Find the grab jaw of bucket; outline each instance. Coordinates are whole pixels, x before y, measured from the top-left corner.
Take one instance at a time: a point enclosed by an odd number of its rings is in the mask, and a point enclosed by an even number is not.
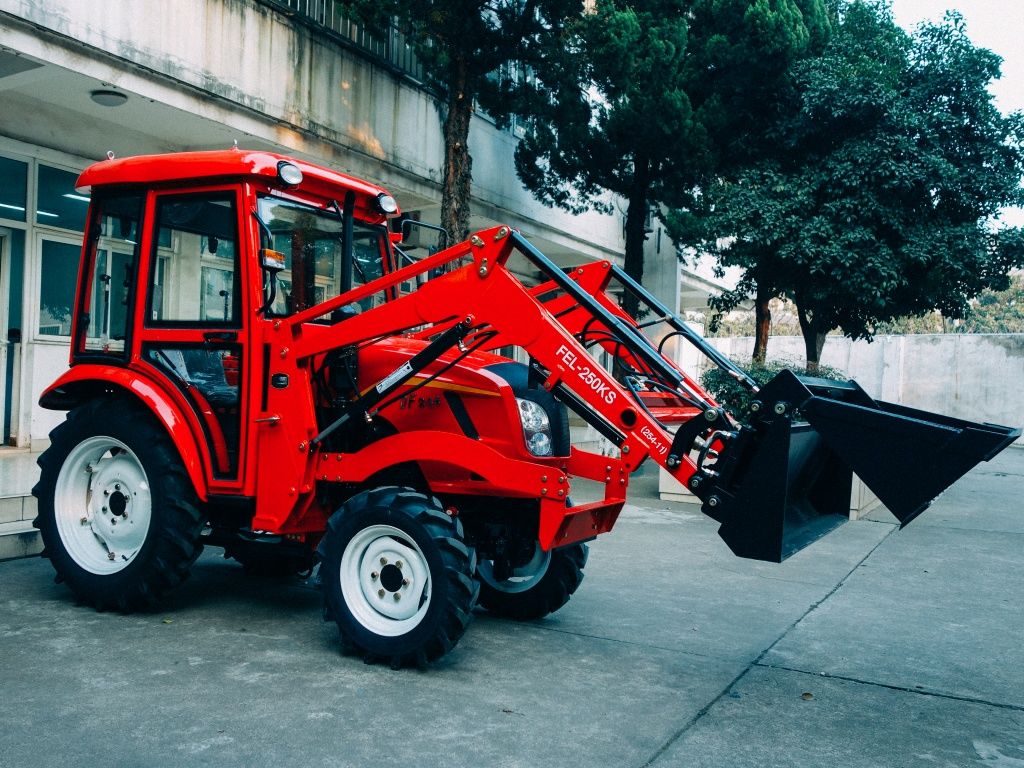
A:
[[[700,490],[704,513],[721,523],[719,535],[737,556],[779,563],[847,521],[853,473],[857,475],[904,526],[926,509],[937,496],[980,462],[989,460],[1020,436],[1021,429],[966,421],[871,399],[855,382],[838,382],[802,377],[784,370],[761,389],[748,422],[728,441]]]

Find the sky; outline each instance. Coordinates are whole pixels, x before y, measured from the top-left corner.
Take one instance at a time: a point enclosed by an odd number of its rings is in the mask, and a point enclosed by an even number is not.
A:
[[[967,24],[967,33],[974,44],[993,51],[1002,57],[1002,76],[989,86],[997,107],[1002,114],[1024,109],[1024,0],[892,0],[893,16],[900,27],[910,31],[922,22],[937,22],[949,10],[958,10]],[[999,223],[1011,226],[1024,226],[1024,208],[1006,208],[1001,214]]]
[[[1016,110],[1024,110],[1024,0],[892,0],[895,22],[910,31],[921,21],[940,21],[947,10],[954,9],[960,11],[966,22],[968,35],[975,45],[989,49],[1003,58],[1002,76],[991,88],[998,106],[1004,113]]]
[[[1003,58],[1002,77],[990,86],[996,105],[1004,113],[1024,109],[1024,0],[892,0],[894,19],[902,27],[912,30],[920,21],[940,21],[946,11],[952,9],[958,10],[965,19],[968,35],[974,44],[991,50]],[[1024,226],[1024,208],[1005,209],[1001,219],[1005,225]]]

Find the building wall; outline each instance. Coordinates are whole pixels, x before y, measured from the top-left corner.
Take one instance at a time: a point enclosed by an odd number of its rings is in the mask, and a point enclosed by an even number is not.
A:
[[[232,146],[278,151],[310,159],[389,187],[406,210],[420,210],[425,221],[438,220],[442,149],[440,118],[434,99],[415,83],[340,45],[316,27],[255,0],[138,0],[116,3],[91,0],[0,0],[0,156],[29,163],[32,185],[41,164],[76,173],[111,150],[119,156]],[[43,239],[75,243],[81,232],[54,229],[30,213],[25,222],[9,221],[0,210],[0,230],[9,229],[5,299],[10,308],[7,328],[20,333],[21,342],[4,346],[9,371],[4,377],[10,426],[20,445],[41,446],[62,415],[35,406],[40,393],[67,365],[67,344],[40,315],[41,291],[55,276],[43,274]],[[474,159],[474,228],[504,222],[518,228],[559,263],[617,258],[624,246],[622,213],[574,215],[542,206],[523,189],[513,169],[515,137],[480,115],[472,123],[470,146]],[[648,286],[672,306],[678,301],[679,269],[666,238],[651,238]],[[125,105],[109,109],[90,100],[90,91],[112,88],[128,96]]]
[[[342,49],[332,40],[255,0],[134,0],[130,3],[104,4],[100,14],[95,0],[0,0],[5,45],[177,110],[216,123],[228,131],[195,137],[161,124],[160,115],[135,115],[117,153],[203,147],[223,134],[220,146],[229,145],[232,134],[241,143],[268,143],[393,188],[414,200],[437,204],[443,154],[439,116],[434,100],[424,91],[370,61]],[[592,257],[608,257],[622,250],[621,216],[613,215],[572,215],[544,207],[522,189],[511,162],[516,139],[480,117],[472,125],[470,145],[474,158],[474,196],[479,212]],[[43,133],[49,146],[81,153],[84,130],[55,111],[44,116],[46,127],[21,123],[9,135],[26,141]],[[167,146],[154,147],[148,136]],[[89,153],[99,158],[107,148]]]
[[[872,343],[830,337],[824,347],[822,363],[839,369],[858,382],[872,397],[969,420],[1017,427],[1024,426],[1024,389],[1019,385],[1024,379],[1024,334],[939,334],[931,335],[880,336]],[[798,337],[771,337],[768,350],[770,359],[792,360],[799,365],[804,359],[802,338]],[[712,343],[726,354],[737,359],[749,358],[753,345],[752,337],[711,339]]]

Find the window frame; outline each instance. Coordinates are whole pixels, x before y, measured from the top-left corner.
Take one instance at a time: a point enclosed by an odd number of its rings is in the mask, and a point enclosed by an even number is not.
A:
[[[157,189],[151,192],[151,200],[147,207],[149,235],[147,245],[149,256],[146,270],[148,281],[142,316],[143,327],[156,330],[195,329],[227,329],[241,333],[245,325],[244,321],[246,284],[244,279],[245,225],[241,218],[244,207],[243,189],[237,184],[198,187]],[[180,234],[172,229],[170,247],[160,244],[161,231],[159,216],[161,202],[174,197],[182,198],[203,196],[230,198],[233,203],[233,214],[235,252],[233,256],[235,287],[232,303],[233,316],[231,321],[190,319],[159,320],[153,319],[153,304],[158,270],[163,267],[165,281],[168,267],[177,248]],[[223,268],[224,264],[213,255],[200,254],[199,268],[201,272],[204,267]]]
[[[71,344],[74,331],[74,314],[76,310],[82,251],[82,239],[62,231],[35,231],[34,244],[37,266],[33,271],[33,300],[30,320],[31,322],[32,340],[50,343]],[[72,315],[72,325],[67,335],[62,334],[44,333],[41,320],[43,272],[43,250],[45,241],[75,246],[78,253],[74,266],[74,276],[72,280],[75,295],[69,308]]]
[[[88,349],[86,344],[102,341],[102,335],[94,337],[88,335],[88,326],[80,328],[75,325],[72,329],[71,345],[74,362],[96,361],[111,362],[120,361],[126,363],[131,359],[134,322],[140,289],[139,282],[139,272],[144,241],[147,194],[144,189],[135,190],[123,189],[102,193],[94,197],[89,209],[82,245],[83,250],[79,262],[78,284],[76,288],[76,324],[86,315],[86,302],[92,298],[89,290],[93,285],[97,258],[101,251],[106,253],[108,269],[115,254],[130,254],[134,262],[132,284],[128,288],[128,304],[125,311],[125,338],[117,343],[123,348],[106,351],[100,349]],[[103,237],[99,234],[93,239],[91,229],[95,220],[98,226],[105,202],[111,198],[135,196],[138,200],[137,240],[133,249],[114,247],[102,244]],[[112,313],[108,306],[106,321],[108,325],[108,342],[113,341],[109,337],[109,325]]]

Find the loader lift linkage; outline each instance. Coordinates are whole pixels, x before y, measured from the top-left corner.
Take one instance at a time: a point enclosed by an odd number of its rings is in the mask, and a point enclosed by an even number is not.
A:
[[[846,521],[854,471],[905,526],[978,461],[990,459],[1020,435],[1017,429],[960,420],[874,400],[853,382],[824,381],[783,372],[762,388],[616,265],[601,261],[563,270],[516,231],[499,225],[416,262],[397,249],[385,226],[399,208],[383,189],[318,166],[276,155],[236,150],[108,160],[85,170],[79,184],[93,191],[72,330],[71,368],[42,394],[41,405],[70,412],[41,459],[38,526],[54,568],[84,603],[127,610],[150,605],[183,580],[204,545],[216,545],[248,567],[284,574],[320,564],[326,617],[338,624],[343,647],[373,660],[424,665],[448,652],[465,630],[475,604],[512,618],[540,618],[564,605],[581,582],[589,540],[612,529],[625,501],[630,476],[649,456],[694,493],[734,554],[778,563]],[[749,414],[729,415],[663,351],[674,337],[686,341],[754,394]],[[613,456],[571,446],[567,409],[611,443]],[[603,483],[603,499],[575,506],[569,501],[573,477]],[[624,313],[613,292],[631,292],[648,315],[642,323]],[[124,265],[124,300],[111,302],[114,258]],[[667,331],[657,346],[643,331],[657,323]],[[509,266],[538,275],[539,283],[528,287]],[[526,365],[507,356],[509,348],[522,350]]]

